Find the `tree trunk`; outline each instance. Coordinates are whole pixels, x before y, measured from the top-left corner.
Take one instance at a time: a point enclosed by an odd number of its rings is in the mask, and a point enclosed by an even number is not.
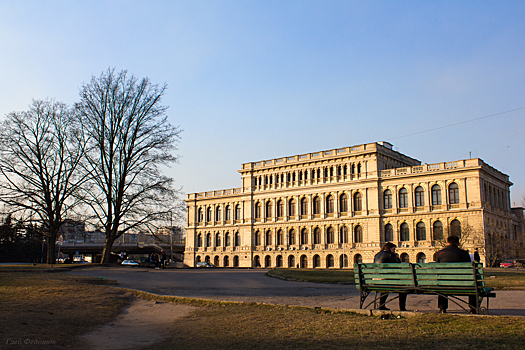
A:
[[[53,237],[48,237],[47,254],[47,264],[55,264],[56,262],[56,256],[55,252],[56,242],[56,236],[51,236]]]
[[[113,243],[114,243],[114,239],[111,237],[106,236],[106,238],[103,250],[101,263],[109,263],[110,261],[111,251]]]

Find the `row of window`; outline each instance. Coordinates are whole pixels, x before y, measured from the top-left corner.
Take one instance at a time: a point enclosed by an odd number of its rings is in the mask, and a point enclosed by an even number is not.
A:
[[[290,216],[296,216],[296,199],[292,198],[287,201],[287,213],[285,213],[285,201],[281,199],[277,201],[276,214],[277,217]],[[263,216],[267,218],[273,217],[273,202],[269,200],[264,203],[259,201],[255,203],[254,214],[256,219],[261,219]],[[457,183],[453,182],[448,187],[448,204],[459,204],[459,187]],[[431,192],[431,202],[432,206],[437,206],[442,205],[441,185],[432,185]],[[398,190],[398,199],[397,206],[400,208],[409,208],[408,192],[407,188],[403,187]],[[414,191],[414,206],[421,207],[425,205],[425,191],[422,186],[418,186]],[[361,192],[357,192],[353,194],[352,211],[359,212],[363,210],[363,196]],[[388,189],[383,192],[383,209],[392,209],[394,204],[392,190]],[[325,198],[325,213],[330,214],[335,212],[335,197],[330,194]],[[345,213],[348,212],[348,195],[344,193],[339,196],[339,212]],[[308,215],[309,201],[307,197],[300,198],[299,215]],[[313,205],[312,210],[314,215],[322,214],[321,199],[320,195],[313,198]],[[232,220],[232,210],[230,205],[226,205],[224,220],[228,221]],[[222,206],[215,206],[215,221],[221,221],[222,217]],[[235,206],[234,220],[241,220],[241,204]],[[206,211],[206,221],[209,222],[213,221],[213,211],[212,207],[208,207]],[[203,208],[199,208],[197,218],[198,222],[204,222],[204,213]]]
[[[257,230],[254,235],[254,245],[259,246],[282,245],[293,245],[320,244],[351,243],[349,240],[349,230],[346,225],[342,225],[339,229],[339,233],[336,240],[335,228],[331,226],[326,229],[326,233],[324,236],[320,227],[315,227],[310,238],[310,231],[306,228],[301,229],[299,233],[293,228],[287,231],[280,229],[275,233],[271,230],[263,231]],[[204,242],[206,247],[221,247],[223,242],[225,247],[233,246],[237,247],[241,245],[240,235],[237,231],[233,236],[233,243],[230,233],[226,232],[223,237],[220,232],[215,234],[209,233],[204,234],[199,233],[197,237],[197,247],[203,247]],[[427,240],[427,228],[425,222],[421,221],[415,225],[415,233],[413,240],[418,241],[423,241]],[[441,221],[437,220],[432,225],[431,240],[444,240],[443,225]],[[410,228],[407,222],[403,222],[399,227],[398,231],[399,235],[398,240],[403,242],[411,240]],[[384,228],[383,242],[395,241],[394,228],[392,224],[386,224]],[[352,243],[363,243],[363,229],[361,225],[357,225],[353,227]],[[455,219],[450,224],[450,234],[461,237],[461,224],[459,220]]]
[[[353,164],[349,165],[342,165],[326,167],[308,170],[302,170],[283,173],[279,174],[263,175],[254,177],[254,186],[270,185],[274,183],[286,183],[311,179],[319,179],[323,177],[326,178],[336,176],[344,176],[349,174],[360,174],[362,168],[361,163]]]
[[[320,268],[322,259],[318,254],[314,255],[310,262],[306,255],[301,255],[296,265],[296,256],[292,254],[286,258],[281,255],[277,255],[274,259],[270,255],[266,255],[263,261],[261,261],[261,257],[257,255],[253,257],[253,267],[263,267],[267,268],[271,267],[306,268]],[[239,256],[236,255],[231,258],[226,254],[221,260],[219,256],[214,256],[213,263],[215,266],[228,267],[239,267]],[[324,259],[326,268],[331,268],[335,267],[335,256],[329,253]],[[339,257],[339,267],[349,267],[348,255],[342,253]],[[425,254],[421,252],[416,255],[416,261],[419,263],[427,263],[427,258]],[[353,263],[362,263],[362,258],[361,254],[355,254],[353,257]],[[410,262],[409,254],[403,252],[400,257],[403,262]],[[203,260],[211,264],[212,262],[210,256],[205,256]],[[196,262],[201,262],[203,258],[199,254],[196,258]],[[285,267],[285,260],[287,264]]]
[[[453,182],[448,187],[448,204],[457,204],[460,202],[459,195],[459,187],[457,183]],[[436,184],[431,187],[431,205],[434,206],[442,205],[441,186]],[[425,206],[425,191],[422,186],[418,186],[414,191],[414,205],[417,207]],[[408,190],[403,186],[398,192],[398,208],[409,208],[409,203]],[[393,209],[393,195],[391,190],[388,189],[383,192],[383,209]]]

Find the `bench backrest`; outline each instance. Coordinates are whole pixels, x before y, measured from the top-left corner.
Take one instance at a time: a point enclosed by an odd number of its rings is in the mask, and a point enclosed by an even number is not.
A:
[[[476,288],[484,288],[482,264],[464,262],[462,263],[404,263],[370,264],[364,263],[354,264],[355,281],[359,289],[362,286],[369,289],[380,290],[386,290],[405,287],[409,288],[413,287],[430,289],[434,291],[461,290],[468,293],[476,291]]]

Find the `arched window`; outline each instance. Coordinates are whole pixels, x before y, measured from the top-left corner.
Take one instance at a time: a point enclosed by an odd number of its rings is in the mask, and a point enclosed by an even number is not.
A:
[[[341,254],[339,258],[340,267],[343,268],[348,267],[348,256],[345,254]]]
[[[197,243],[198,241],[197,245],[198,247],[202,247],[203,242],[202,235],[203,234],[199,234],[198,236]]]
[[[312,171],[311,169],[311,179],[315,179],[316,175],[316,172],[314,168]]]
[[[272,243],[272,235],[270,230],[268,230],[267,232],[266,230],[265,241],[265,245],[271,245]]]
[[[220,247],[221,245],[221,240],[220,233],[217,233],[215,236],[215,245],[216,247]]]
[[[289,268],[293,268],[297,267],[295,265],[295,259],[294,255],[290,255],[288,258],[288,266]]]
[[[416,257],[417,263],[425,263],[427,262],[426,255],[423,253],[418,253]]]
[[[426,227],[424,223],[420,221],[420,222],[417,223],[416,228],[416,240],[418,241],[422,241],[426,240]]]
[[[239,258],[237,255],[233,257],[233,267],[239,267]]]
[[[212,242],[211,235],[210,233],[207,233],[206,238],[206,247],[210,247],[212,246]]]
[[[215,267],[219,267],[220,266],[219,261],[220,260],[219,256],[215,256],[214,261],[214,265]]]
[[[255,244],[256,246],[260,246],[261,244],[261,235],[260,231],[256,231],[255,236]]]
[[[237,204],[235,207],[235,220],[241,220],[241,208],[240,204]]]
[[[240,236],[239,232],[236,232],[235,235],[234,244],[236,247],[240,246]]]
[[[199,208],[198,211],[197,220],[199,223],[203,222],[203,212],[202,208]]]
[[[383,196],[383,203],[384,209],[391,209],[393,205],[392,202],[392,192],[388,189],[384,191]]]
[[[282,245],[284,244],[283,239],[283,232],[280,228],[277,233],[277,245]]]
[[[284,205],[283,200],[279,200],[277,203],[277,217],[283,217],[284,215]]]
[[[306,228],[303,228],[301,232],[301,240],[300,244],[303,245],[308,244],[308,232]]]
[[[360,162],[357,166],[357,173],[360,174],[361,174],[361,169],[362,167]]]
[[[329,195],[326,199],[326,212],[330,214],[330,213],[334,213],[334,197],[331,195]]]
[[[321,242],[321,231],[319,227],[316,227],[314,230],[314,244],[320,244]]]
[[[272,216],[272,203],[271,201],[267,201],[266,204],[266,218],[271,218]]]
[[[281,257],[280,255],[276,257],[276,267],[281,267],[283,266],[282,255]]]
[[[362,263],[362,256],[360,254],[356,254],[354,257],[354,263]]]
[[[302,255],[300,258],[300,267],[304,269],[304,268],[308,268],[308,264],[306,255]]]
[[[216,208],[216,221],[220,221],[221,219],[221,208],[222,207],[218,206]]]
[[[415,205],[416,207],[420,207],[424,206],[424,191],[423,187],[419,186],[415,189]]]
[[[229,232],[226,232],[224,239],[225,243],[225,247],[226,245],[227,247],[231,245],[231,241]]]
[[[288,209],[288,215],[291,216],[295,216],[295,206],[296,208],[295,200],[293,199],[289,199],[291,200],[287,203],[289,204]]]
[[[362,195],[360,192],[358,192],[353,195],[354,200],[354,211],[362,211]]]
[[[334,242],[334,231],[333,227],[329,227],[327,230],[327,234],[326,241],[327,244],[333,244]]]
[[[458,236],[456,237],[461,238],[462,230],[460,221],[459,221],[456,219],[450,223],[450,229],[451,235]]]
[[[346,176],[348,172],[348,166],[346,165],[344,165],[343,171],[343,175],[345,175]]]
[[[292,229],[291,229],[288,234],[288,244],[291,245],[295,245],[296,243],[295,231]]]
[[[339,208],[340,212],[344,213],[348,212],[348,199],[347,195],[343,193],[339,198]]]
[[[458,184],[454,182],[455,183],[450,184],[449,187],[449,204],[457,204],[460,202],[459,197],[459,188]]]
[[[207,222],[211,222],[212,220],[212,209],[213,208],[209,207],[207,209],[207,215],[206,220]]]
[[[343,225],[340,229],[340,233],[339,242],[342,243],[349,243],[348,231],[347,227]]]
[[[433,224],[433,239],[436,240],[444,240],[443,229],[443,224],[440,222],[442,221],[435,221]]]
[[[313,214],[320,214],[321,210],[321,206],[320,199],[318,196],[315,196],[313,200]],[[302,213],[302,215],[306,215],[304,214]]]
[[[305,197],[304,196],[301,200],[301,208],[300,206],[301,211],[300,215],[307,215],[308,213],[308,199]]]
[[[440,186],[436,184],[437,185],[433,185],[431,189],[432,195],[432,204],[433,206],[440,205],[442,204],[441,195],[441,188]]]
[[[259,202],[257,202],[255,206],[255,217],[256,219],[260,219],[261,217],[261,203]]]
[[[313,267],[315,268],[319,268],[321,265],[321,261],[320,256],[316,254],[315,256],[314,254],[313,261]]]
[[[328,168],[325,167],[324,170],[324,178],[327,178],[328,176]]]
[[[400,241],[409,241],[409,227],[407,223],[402,223],[400,227]]]
[[[393,227],[391,224],[387,224],[386,226],[385,224],[385,240],[386,242],[390,242],[394,240],[393,233]]]
[[[351,173],[354,174],[355,174],[355,164],[352,164],[351,169]]]
[[[225,216],[225,220],[228,221],[232,220],[231,219],[231,207],[229,204],[226,208]]]
[[[399,191],[399,207],[402,208],[407,208],[408,206],[408,190],[405,188],[401,188]]]
[[[326,260],[326,266],[327,268],[331,268],[334,267],[334,258],[332,254],[328,254],[330,255],[327,255]]]
[[[229,267],[229,258],[228,256],[224,256],[223,261],[223,266],[225,267]]]
[[[254,259],[254,267],[261,267],[260,261],[260,257],[259,256],[255,256]]]
[[[357,243],[362,243],[363,241],[363,235],[362,228],[360,225],[356,225],[354,229],[354,242]]]
[[[410,261],[409,255],[406,253],[402,253],[400,257],[401,262],[405,263],[409,263]]]

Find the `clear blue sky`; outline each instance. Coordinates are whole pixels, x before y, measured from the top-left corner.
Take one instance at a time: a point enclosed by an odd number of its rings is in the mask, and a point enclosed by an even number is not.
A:
[[[450,161],[476,156],[510,176],[512,183],[512,200],[518,205],[525,194],[525,109],[441,129],[436,128],[519,108],[525,106],[525,1],[128,1],[0,1],[0,117],[13,110],[26,110],[32,99],[51,97],[71,104],[78,100],[79,86],[109,67],[115,67],[169,86],[164,99],[171,123],[184,129],[177,153],[183,157],[167,172],[186,193],[240,187],[240,176],[237,172],[241,163],[384,140],[389,141],[401,152],[427,163]]]

